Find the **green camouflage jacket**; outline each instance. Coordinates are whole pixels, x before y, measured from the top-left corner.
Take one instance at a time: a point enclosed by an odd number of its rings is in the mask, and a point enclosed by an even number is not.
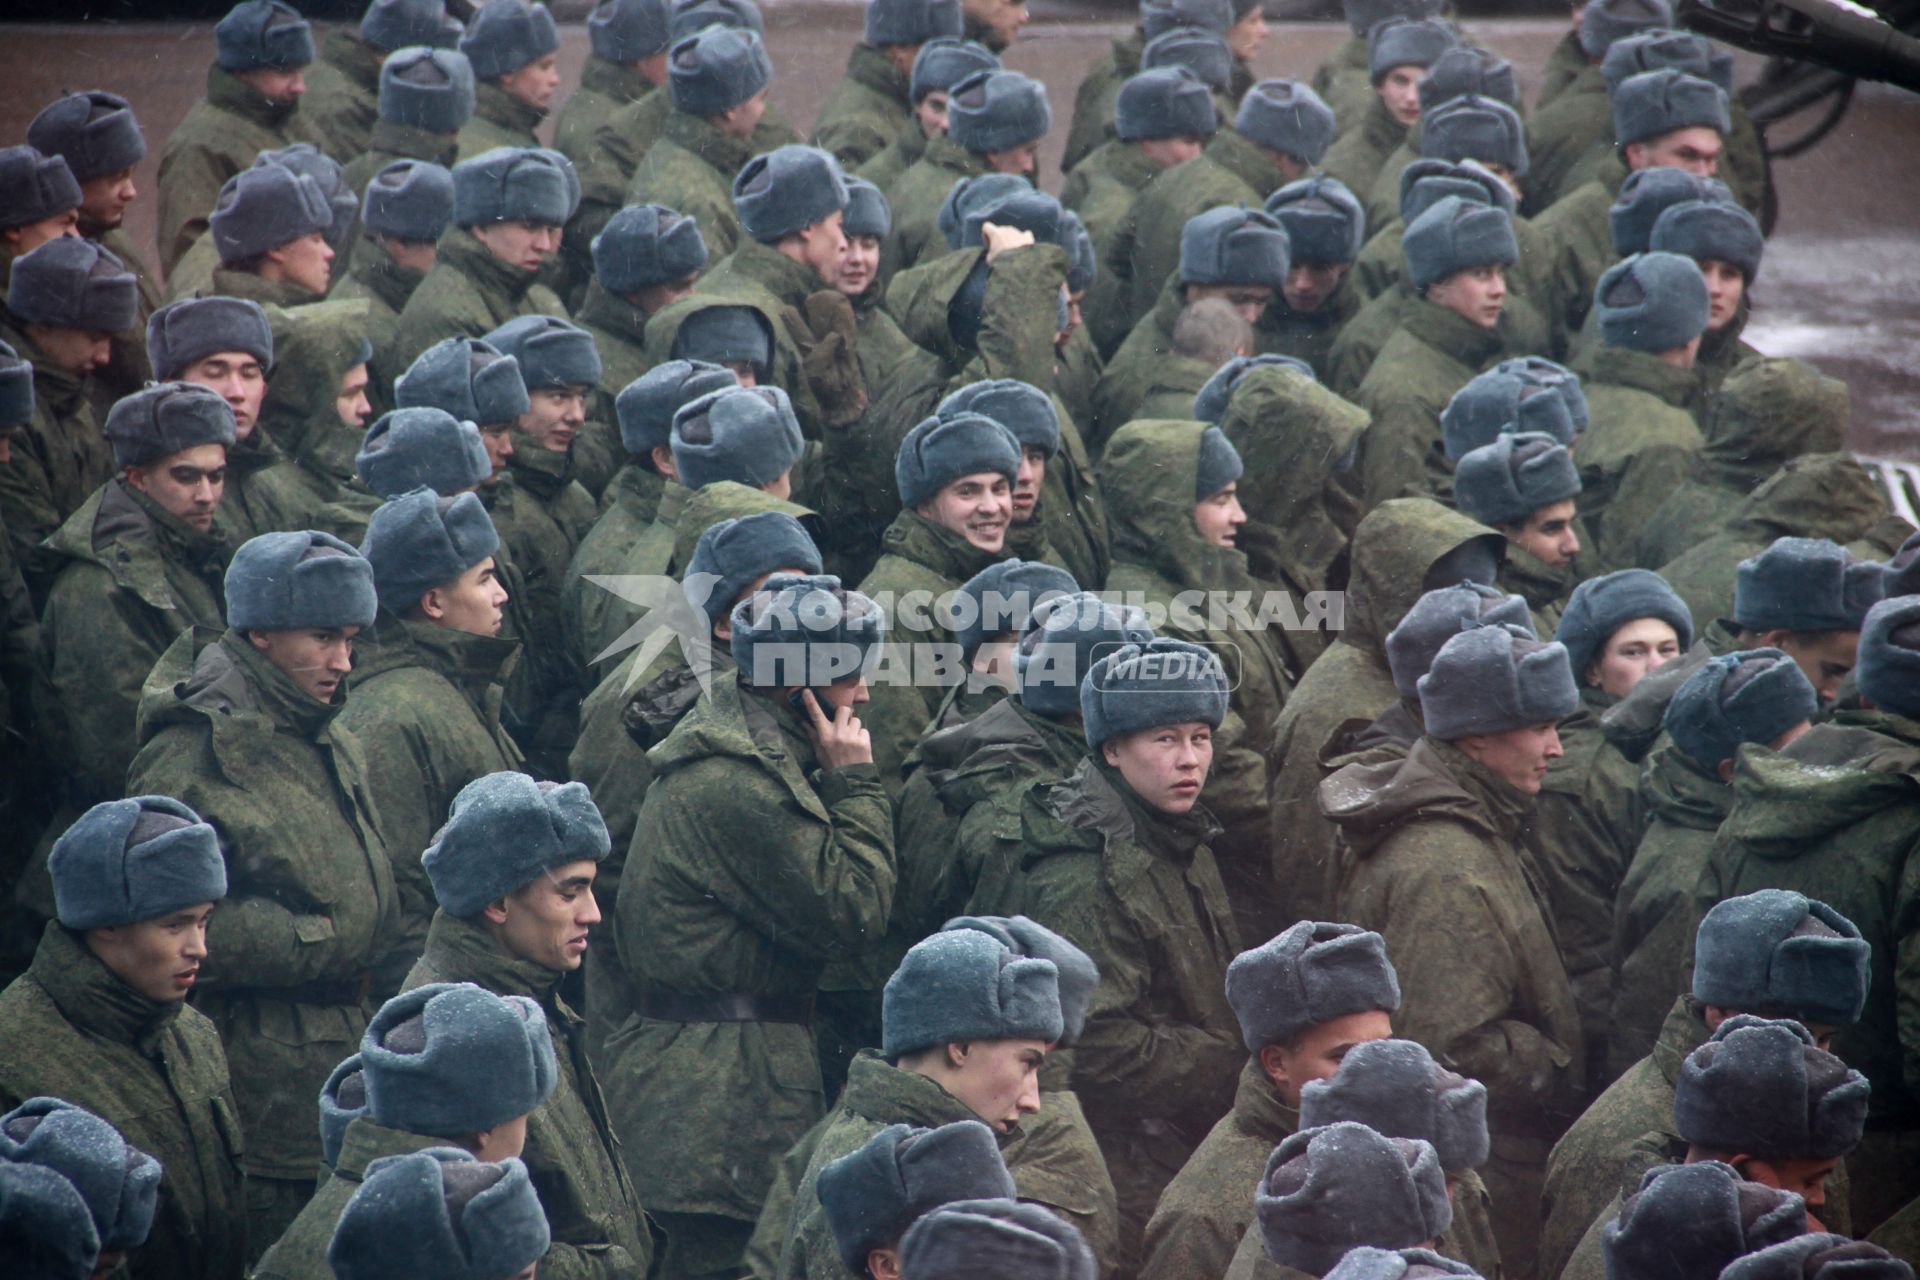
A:
[[[11,325],[0,328],[0,336],[33,365],[34,415],[14,437],[11,462],[0,469],[0,519],[10,536],[21,571],[37,600],[44,600],[59,563],[40,546],[114,474],[111,452],[90,404],[92,378],[72,375],[56,367],[24,331]]]
[[[853,170],[856,175],[872,182],[884,192],[890,192],[894,183],[924,155],[927,139],[916,120],[912,128],[903,129],[890,145]]]
[[[500,147],[526,148],[543,146],[536,131],[545,118],[546,111],[510,94],[497,81],[479,80],[475,87],[475,108],[473,114],[458,132],[457,159],[463,162]]]
[[[1143,30],[1136,26],[1122,35],[1114,37],[1109,48],[1089,68],[1076,89],[1073,113],[1061,166],[1062,172],[1070,174],[1112,136],[1114,107],[1121,84],[1141,69],[1141,61],[1147,41]]]
[[[602,380],[589,392],[586,422],[574,443],[575,470],[584,487],[598,496],[603,507],[610,505],[609,491],[617,471],[632,468],[618,429],[617,394],[655,365],[645,350],[645,327],[650,315],[618,296],[608,293],[596,281],[589,284],[574,321],[592,334],[602,363]],[[657,475],[649,469],[641,474],[653,478],[650,501],[657,501],[659,483]]]
[[[368,149],[370,136],[378,120],[379,75],[387,53],[363,41],[355,30],[343,27],[330,31],[321,45],[318,59],[305,71],[306,91],[300,101],[300,114],[329,156],[353,158]]]
[[[583,66],[579,85],[559,112],[554,133],[554,148],[569,158],[584,175],[596,135],[622,109],[650,97],[658,87],[635,68],[590,55]]]
[[[831,151],[849,172],[881,152],[908,129],[919,131],[909,96],[909,78],[874,47],[856,43],[849,56],[846,74],[831,90],[816,119],[811,144]]]
[[[1078,213],[1094,245],[1097,258],[1104,262],[1141,191],[1163,167],[1145,154],[1138,146],[1116,139],[1106,141],[1088,155],[1068,174],[1061,202]]]
[[[1354,401],[1371,413],[1373,422],[1366,435],[1361,460],[1366,506],[1370,509],[1391,498],[1421,496],[1446,492],[1451,469],[1443,450],[1440,415],[1452,396],[1478,373],[1510,354],[1506,326],[1484,327],[1446,308],[1410,293],[1400,311],[1398,324],[1353,395]]]
[[[367,184],[388,164],[404,159],[428,162],[451,168],[458,158],[457,135],[440,134],[384,120],[375,120],[365,146],[356,157],[345,165],[343,179],[356,191],[364,195]]]
[[[1369,206],[1368,226],[1375,231],[1383,224],[1371,211],[1371,194],[1388,159],[1409,137],[1409,128],[1395,120],[1376,91],[1368,86],[1368,101],[1355,126],[1344,130],[1323,157],[1320,169],[1325,175],[1340,180],[1360,200]],[[1394,202],[1397,211],[1397,189]]]
[[[635,167],[624,194],[625,204],[655,202],[696,218],[714,264],[732,252],[742,241],[742,232],[732,204],[731,183],[738,171],[758,150],[757,139],[743,139],[722,131],[709,120],[674,110],[667,113],[659,137]]]
[[[372,345],[367,392],[375,416],[393,409],[393,383],[406,368],[393,363],[402,310],[426,274],[398,264],[369,237],[362,236],[354,245],[345,277],[328,296],[333,301],[361,300],[366,306],[365,335]]]
[[[498,259],[466,229],[455,227],[442,236],[435,264],[406,302],[386,365],[404,371],[422,352],[443,338],[455,336],[481,337],[518,315],[545,314],[565,319],[569,315],[557,296],[532,274]]]
[[[252,1280],[331,1280],[333,1273],[327,1261],[327,1250],[337,1224],[353,1194],[363,1182],[368,1166],[376,1159],[410,1154],[450,1144],[447,1138],[420,1134],[379,1125],[370,1114],[361,1114],[348,1123],[334,1166],[279,1240],[272,1244],[251,1270]]]
[[[593,660],[646,615],[649,607],[587,580],[589,575],[664,576],[675,568],[672,558],[676,524],[691,492],[676,481],[665,481],[659,489],[652,519],[642,519],[643,493],[639,478],[657,475],[632,464],[621,472],[610,492],[615,498],[579,545],[565,573],[560,599],[564,634],[577,664],[596,680],[622,655],[616,654],[597,664]]]
[[[1574,445],[1574,459],[1581,477],[1580,514],[1596,543],[1589,554],[1600,572],[1629,563],[1633,544],[1653,514],[1689,471],[1704,442],[1697,420],[1705,404],[1705,388],[1696,370],[1676,368],[1649,354],[1603,344],[1584,352],[1575,365],[1585,384],[1591,421]]]
[[[967,151],[945,134],[926,140],[922,154],[892,185],[887,194],[892,214],[892,232],[882,247],[880,281],[884,286],[898,272],[946,253],[948,245],[937,223],[940,207],[956,181],[989,172],[984,157]]]
[[[1132,259],[1125,322],[1127,329],[1154,306],[1167,279],[1177,275],[1181,235],[1189,218],[1218,205],[1256,207],[1283,183],[1283,175],[1270,154],[1229,126],[1222,126],[1201,156],[1162,171],[1143,189],[1131,212],[1132,235],[1116,241],[1114,252],[1128,252]],[[1098,338],[1100,317],[1091,318]]]

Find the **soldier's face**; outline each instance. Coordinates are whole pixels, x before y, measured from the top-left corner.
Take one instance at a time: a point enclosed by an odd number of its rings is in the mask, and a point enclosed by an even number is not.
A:
[[[279,105],[290,105],[306,92],[303,68],[280,69],[266,68],[235,73],[239,79],[248,84],[266,101]]]
[[[1038,1040],[992,1040],[951,1044],[945,1047],[947,1069],[939,1080],[943,1087],[971,1108],[981,1120],[1002,1133],[1011,1132],[1023,1116],[1037,1114],[1040,1108],[1037,1074],[1050,1046]]]
[[[1260,1065],[1283,1102],[1297,1108],[1305,1084],[1334,1077],[1348,1053],[1359,1044],[1392,1036],[1391,1016],[1384,1010],[1367,1010],[1309,1026],[1290,1044],[1264,1045],[1259,1054]]]
[[[986,43],[995,50],[1003,50],[1014,42],[1031,17],[1025,0],[963,0],[963,12],[987,29],[988,37]]]
[[[1716,177],[1724,143],[1717,130],[1706,126],[1689,126],[1643,142],[1629,143],[1623,152],[1630,169],[1661,167],[1676,167],[1702,177]]]
[[[837,287],[837,279],[849,246],[844,230],[844,214],[837,210],[827,218],[804,229],[799,235],[802,260],[815,274],[823,284]]]
[[[1779,648],[1798,665],[1813,685],[1823,706],[1831,707],[1839,695],[1841,686],[1856,664],[1859,631],[1834,630],[1814,632],[1780,632],[1763,643]]]
[[[511,438],[511,424],[489,424],[480,428],[482,443],[487,453],[491,469],[490,477],[482,484],[489,486],[497,484],[514,450]]]
[[[79,211],[82,218],[90,227],[108,231],[122,224],[127,206],[139,195],[131,167],[117,172],[89,179],[81,183],[82,203]]]
[[[585,420],[585,405],[587,390],[583,385],[529,390],[530,409],[520,417],[519,429],[525,438],[522,442],[551,452],[564,453],[569,450]]]
[[[29,330],[50,364],[76,377],[84,377],[107,364],[111,358],[112,334],[69,327],[31,325]]]
[[[1267,36],[1269,31],[1261,4],[1256,4],[1227,30],[1225,38],[1234,55],[1241,60],[1251,59]]]
[[[998,473],[979,473],[962,477],[946,485],[932,498],[921,504],[919,514],[962,536],[973,546],[989,552],[1001,551],[1012,514],[1011,486],[1006,476]]]
[[[354,366],[343,375],[336,394],[335,411],[343,426],[356,431],[364,429],[372,409],[367,394],[369,379],[368,366],[362,363]]]
[[[207,356],[180,373],[181,380],[208,387],[220,395],[234,412],[237,438],[242,441],[248,438],[257,422],[267,385],[264,371],[256,356],[243,352],[224,352]]]
[[[354,637],[361,631],[357,625],[341,628],[320,628],[293,630],[251,631],[246,634],[253,646],[305,693],[321,704],[331,703],[351,668]]]
[[[1747,286],[1742,269],[1729,262],[1709,258],[1697,260],[1708,288],[1710,305],[1708,323],[1708,331],[1717,331],[1736,318]]]
[[[1230,548],[1236,546],[1238,529],[1246,523],[1247,516],[1237,496],[1237,482],[1228,485],[1217,493],[1195,504],[1193,518],[1195,528],[1205,540],[1213,545]]]
[[[516,220],[475,226],[469,230],[498,259],[527,272],[538,271],[549,256],[559,249],[560,229],[549,225]]]
[[[218,506],[223,497],[227,463],[225,445],[208,443],[177,452],[145,466],[127,468],[126,477],[129,486],[147,496],[165,511],[202,532],[212,528]]]
[[[1501,778],[1515,789],[1529,795],[1538,794],[1550,763],[1564,754],[1554,721],[1522,727],[1496,734],[1475,735],[1459,739],[1456,744],[1468,756]]]
[[[1524,524],[1507,532],[1511,541],[1549,565],[1557,567],[1569,564],[1581,549],[1573,524],[1577,506],[1572,498],[1534,510]]]
[[[1403,65],[1390,68],[1381,79],[1377,91],[1389,115],[1400,125],[1409,126],[1418,121],[1420,114],[1418,90],[1427,70],[1416,65]]]
[[[1428,286],[1425,295],[1428,301],[1452,311],[1473,323],[1488,329],[1496,327],[1503,310],[1507,290],[1505,265],[1494,263],[1469,268]]]
[[[405,270],[417,271],[423,275],[431,269],[437,259],[437,242],[402,240],[390,237],[378,237],[377,242],[395,265]]]
[[[1178,815],[1189,812],[1198,800],[1210,769],[1213,756],[1213,729],[1203,721],[1152,727],[1104,743],[1103,755],[1142,800],[1162,812]]]
[[[1645,675],[1680,655],[1678,634],[1670,624],[1657,618],[1639,618],[1631,621],[1616,629],[1608,638],[1600,654],[1590,665],[1586,677],[1587,684],[1617,698],[1625,697]]]
[[[54,239],[79,235],[78,225],[80,210],[76,207],[26,225],[7,229],[4,233],[10,253],[17,258]]]
[[[593,861],[581,860],[550,869],[513,893],[482,910],[498,942],[514,956],[562,973],[579,968],[588,949],[590,928],[602,919],[593,890],[598,865]]]
[[[1047,458],[1045,453],[1037,447],[1022,445],[1021,462],[1011,496],[1012,523],[1024,525],[1033,519],[1040,490],[1043,483]]]
[[[461,574],[457,579],[426,592],[418,607],[420,615],[436,625],[476,635],[497,636],[503,622],[502,607],[510,597],[500,582],[494,557],[487,557]]]
[[[723,132],[739,138],[750,138],[765,114],[769,91],[764,89],[748,99],[720,114],[716,119],[718,125]]]
[[[209,901],[176,910],[156,919],[87,931],[86,944],[118,978],[147,998],[162,1002],[183,1001],[194,987],[201,964],[209,954],[206,941],[207,927],[216,904]]]
[[[915,107],[916,117],[924,136],[930,138],[946,134],[948,129],[948,93],[944,90],[933,90],[926,94]]]
[[[1282,294],[1289,308],[1297,313],[1310,314],[1318,312],[1339,288],[1352,266],[1351,262],[1330,263],[1298,261],[1293,263],[1282,287]]]
[[[1001,151],[985,153],[984,159],[989,169],[999,173],[1031,177],[1037,170],[1037,157],[1039,142],[1035,142]]]
[[[322,232],[312,232],[267,251],[266,260],[275,266],[279,277],[300,285],[315,294],[325,294],[329,284],[334,253]]]
[[[840,260],[833,283],[838,290],[850,298],[858,298],[871,286],[877,273],[881,244],[880,238],[868,235],[849,235],[847,239],[847,250]]]
[[[1809,1230],[1823,1230],[1813,1219],[1813,1210],[1825,1209],[1827,1180],[1839,1163],[1839,1158],[1785,1158],[1765,1160],[1754,1157],[1747,1157],[1733,1162],[1743,1179],[1800,1195],[1809,1210]]]
[[[501,77],[499,83],[503,90],[516,99],[541,110],[548,109],[560,83],[560,74],[557,67],[557,54],[548,54]]]

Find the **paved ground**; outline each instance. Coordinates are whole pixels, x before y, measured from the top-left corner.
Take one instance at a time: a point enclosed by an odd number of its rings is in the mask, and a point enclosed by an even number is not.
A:
[[[1853,447],[1920,462],[1920,404],[1914,372],[1920,349],[1920,95],[1864,86],[1843,125],[1812,152],[1776,167],[1782,210],[1758,288],[1749,338],[1765,352],[1800,356],[1848,380],[1854,389]],[[128,96],[141,114],[153,151],[138,175],[149,190],[163,138],[200,94],[211,51],[211,28],[206,23],[6,27],[0,42],[0,139],[18,140],[36,109],[67,88],[110,87]],[[773,92],[798,125],[808,125],[843,66],[847,47],[858,36],[858,8],[849,4],[801,5],[767,4],[768,37],[778,71]],[[1008,61],[1052,85],[1057,110],[1066,111],[1083,70],[1124,27],[1118,21],[1076,20],[1037,22]],[[1344,28],[1325,23],[1277,24],[1259,60],[1263,75],[1305,75],[1344,37]],[[1471,23],[1479,38],[1517,62],[1532,94],[1538,69],[1565,25],[1553,20],[1497,20]],[[574,83],[588,47],[583,27],[564,27],[563,71]],[[144,200],[131,215],[132,231],[150,244],[153,206]],[[1042,161],[1052,176],[1066,121],[1061,119]]]

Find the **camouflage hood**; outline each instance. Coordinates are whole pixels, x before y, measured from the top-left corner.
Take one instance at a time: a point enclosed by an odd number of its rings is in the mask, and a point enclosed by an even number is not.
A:
[[[1370,421],[1366,412],[1300,372],[1278,365],[1250,369],[1237,386],[1219,426],[1239,452],[1249,474],[1261,477],[1260,484],[1247,486],[1241,497],[1251,522],[1272,526],[1278,535],[1277,556],[1307,581],[1324,582],[1349,542],[1328,508],[1329,480],[1352,461],[1352,454]]]
[[[1890,511],[1884,493],[1868,471],[1845,452],[1833,452],[1792,458],[1743,502],[1728,525],[1730,534],[1755,536],[1767,543],[1780,536],[1825,537],[1844,544],[1866,536]]]
[[[1363,518],[1354,535],[1346,603],[1344,639],[1382,654],[1385,638],[1428,587],[1426,576],[1442,557],[1468,543],[1481,540],[1504,564],[1506,538],[1464,515],[1425,498],[1405,498],[1386,501]]]
[[[364,299],[320,303],[271,313],[276,358],[257,427],[295,460],[343,484],[355,478],[353,460],[365,433],[344,426],[334,409],[340,383],[347,371],[368,358],[368,309]]]
[[[1320,810],[1339,828],[1346,845],[1363,859],[1410,821],[1449,821],[1483,837],[1502,841],[1512,839],[1529,800],[1449,744],[1424,735],[1403,758],[1383,754],[1362,758],[1335,771],[1319,785]]]
[[[1752,747],[1740,756],[1734,779],[1735,805],[1721,831],[1721,839],[1765,860],[1790,860],[1804,855],[1811,847],[1837,836],[1850,827],[1883,812],[1920,800],[1920,779],[1911,772],[1873,766],[1886,762],[1870,762],[1869,767],[1809,765],[1788,755]]]
[[[245,735],[285,729],[310,740],[317,739],[344,704],[344,692],[330,704],[318,704],[262,656],[240,633],[196,626],[177,637],[154,666],[141,690],[135,737],[143,745],[165,728],[178,724],[206,723],[212,730],[215,749],[224,761],[242,762],[231,750],[242,747]]]
[[[1703,423],[1705,442],[1701,459],[1701,477],[1713,483],[1741,487],[1760,483],[1786,462],[1804,455],[1835,453],[1842,448],[1850,401],[1847,384],[1823,375],[1796,359],[1765,359],[1749,363],[1731,375],[1711,399]]]
[[[1003,698],[974,720],[934,733],[921,742],[914,753],[949,814],[964,814],[975,804],[993,799],[1003,788],[1010,770],[1023,774],[1067,774],[1087,751],[1080,730],[1034,714],[1012,697]]]
[[[1100,469],[1115,558],[1149,566],[1181,589],[1215,589],[1243,585],[1249,578],[1245,553],[1215,545],[1202,538],[1194,523],[1201,437],[1200,425],[1190,420],[1145,420],[1132,422],[1109,442]]]

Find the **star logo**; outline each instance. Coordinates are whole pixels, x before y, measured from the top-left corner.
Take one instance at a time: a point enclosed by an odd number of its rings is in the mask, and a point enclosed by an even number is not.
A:
[[[690,573],[683,581],[664,575],[586,575],[586,580],[642,610],[642,616],[592,659],[593,664],[633,649],[626,661],[625,691],[630,691],[659,656],[677,639],[683,658],[705,694],[710,691],[713,668],[713,640],[710,621],[703,609],[721,580],[718,574]]]

